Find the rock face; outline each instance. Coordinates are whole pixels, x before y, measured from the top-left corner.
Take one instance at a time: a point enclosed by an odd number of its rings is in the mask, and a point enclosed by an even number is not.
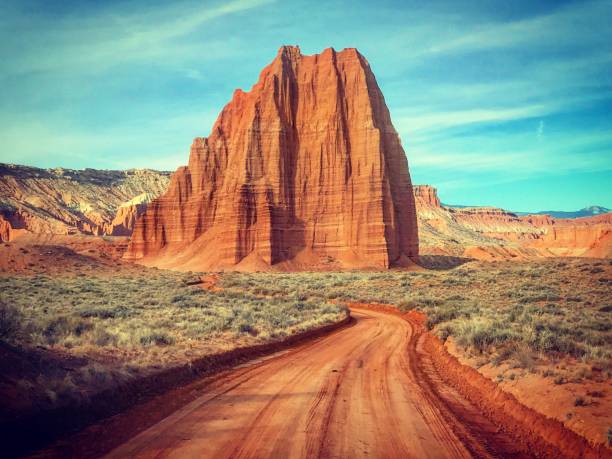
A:
[[[10,221],[0,214],[0,242],[7,242],[11,240],[12,238],[12,233],[13,229],[10,223]]]
[[[436,188],[429,185],[414,185],[413,188],[416,203],[419,207],[424,208],[429,207],[438,208],[442,206],[438,197]]]
[[[52,169],[42,169],[18,165],[0,164],[0,214],[4,222],[1,226],[11,228],[1,232],[6,235],[9,230],[12,238],[21,233],[56,234],[129,235],[133,226],[135,216],[143,212],[147,202],[165,191],[169,182],[170,173],[135,169],[123,171]],[[137,206],[130,210],[131,205]]]
[[[550,252],[556,256],[577,256],[597,258],[612,258],[612,212],[607,214],[571,219],[551,219],[540,227],[544,230],[539,237],[524,241],[523,245]]]
[[[298,47],[283,46],[272,63],[265,68],[250,92],[236,91],[219,116],[208,138],[196,138],[192,145],[188,166],[177,169],[166,194],[151,203],[136,225],[126,258],[140,260],[146,264],[183,269],[207,269],[222,268],[263,269],[273,264],[295,269],[318,269],[326,266],[383,268],[406,264],[418,257],[418,241],[414,200],[406,157],[379,88],[367,61],[354,48],[337,52],[329,48],[319,55],[303,56]]]
[[[27,233],[28,224],[37,225],[31,222],[28,214],[22,212],[6,213],[0,211],[0,242],[8,242],[23,234]]]
[[[612,213],[581,218],[567,219],[556,219],[544,214],[518,216],[517,214],[495,207],[448,207],[441,205],[435,188],[427,185],[414,186],[419,228],[421,254],[448,255],[475,258],[486,260],[565,256],[608,258],[612,257]]]
[[[144,213],[148,205],[155,197],[153,194],[145,192],[126,202],[121,204],[117,210],[116,216],[110,224],[104,226],[105,233],[114,236],[130,236],[132,233],[138,217]]]

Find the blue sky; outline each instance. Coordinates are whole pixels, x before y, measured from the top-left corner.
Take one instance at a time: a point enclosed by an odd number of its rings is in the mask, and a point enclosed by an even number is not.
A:
[[[281,44],[298,44],[306,55],[328,48],[357,47],[368,59],[377,77],[408,156],[413,183],[435,184],[444,203],[494,205],[518,211],[573,210],[592,204],[612,207],[612,14],[612,1],[365,1],[313,2],[261,0],[207,1],[9,1],[3,0],[0,18],[0,160],[43,167],[100,168],[114,169],[136,167],[171,169],[186,163],[192,137],[208,135],[216,116],[236,88],[250,89],[262,68],[273,59]]]

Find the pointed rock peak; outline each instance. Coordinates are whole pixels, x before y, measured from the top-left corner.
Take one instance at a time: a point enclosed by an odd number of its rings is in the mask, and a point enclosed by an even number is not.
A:
[[[280,47],[278,52],[278,56],[282,58],[283,57],[287,58],[293,61],[298,60],[302,57],[301,51],[299,46],[284,45]]]

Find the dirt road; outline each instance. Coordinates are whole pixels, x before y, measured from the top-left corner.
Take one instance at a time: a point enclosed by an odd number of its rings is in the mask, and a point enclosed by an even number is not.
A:
[[[268,457],[272,458],[327,457],[451,458],[466,457],[530,457],[524,451],[520,451],[477,411],[452,390],[442,384],[436,389],[436,376],[419,354],[419,339],[410,323],[398,316],[367,310],[353,310],[355,324],[330,335],[268,359],[236,370],[213,384],[202,396],[110,453],[107,457],[202,457],[219,458]]]

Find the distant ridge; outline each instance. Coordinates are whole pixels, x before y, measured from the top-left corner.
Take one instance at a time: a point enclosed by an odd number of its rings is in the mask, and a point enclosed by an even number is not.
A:
[[[608,213],[612,211],[612,209],[607,208],[602,206],[590,206],[584,208],[577,211],[554,211],[524,212],[513,212],[519,215],[549,215],[554,218],[563,219],[570,219],[577,218],[594,216]]]
[[[612,209],[601,206],[590,206],[576,211],[556,211],[552,210],[529,212],[507,211],[518,216],[535,215],[548,215],[554,218],[561,219],[570,219],[595,216],[612,212]],[[475,208],[480,207],[489,207],[487,206],[472,206],[448,204],[442,203],[442,206],[446,207],[459,209],[473,207]]]

